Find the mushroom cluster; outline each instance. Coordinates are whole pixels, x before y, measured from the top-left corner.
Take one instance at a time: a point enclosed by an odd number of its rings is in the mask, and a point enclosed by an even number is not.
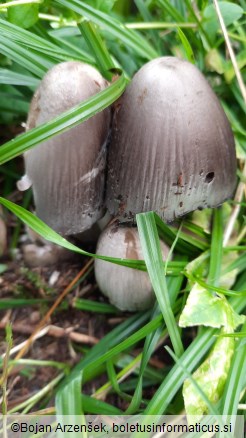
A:
[[[142,255],[137,231],[134,227],[136,213],[154,210],[167,223],[191,211],[208,207],[216,207],[232,196],[236,183],[236,158],[233,134],[225,114],[215,94],[199,70],[189,62],[172,57],[161,57],[148,62],[138,71],[115,107],[113,118],[108,108],[77,127],[48,141],[25,154],[25,161],[27,178],[32,184],[38,216],[61,234],[75,234],[90,228],[103,215],[105,206],[118,223],[104,230],[98,242],[97,254],[130,259],[141,259]],[[33,98],[27,124],[29,129],[50,119],[106,87],[107,83],[94,68],[78,62],[66,62],[52,68],[44,78]],[[95,272],[98,285],[111,302],[123,310],[142,310],[150,306],[153,299],[153,291],[146,273],[96,260]],[[167,256],[167,249],[163,243],[162,248],[163,258]],[[111,141],[107,144],[110,129],[112,129]]]

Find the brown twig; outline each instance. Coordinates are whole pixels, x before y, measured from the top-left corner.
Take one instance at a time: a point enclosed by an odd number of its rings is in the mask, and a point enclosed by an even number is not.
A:
[[[17,360],[21,358],[26,352],[30,346],[35,336],[43,327],[47,322],[55,310],[59,305],[72,288],[83,275],[92,264],[94,259],[90,259],[86,264],[70,283],[63,291],[56,300],[52,306],[46,314],[39,323],[32,333],[30,337],[21,350],[20,350],[15,359]]]
[[[79,343],[91,344],[95,345],[98,341],[98,339],[92,336],[91,336],[73,331],[72,327],[64,329],[64,328],[53,325],[48,325],[44,334],[47,335],[58,338],[64,337],[68,337],[69,339]],[[24,325],[21,323],[13,323],[12,328],[13,332],[18,332],[24,334],[32,334],[33,332],[33,327]],[[5,326],[0,320],[0,329],[3,329]]]

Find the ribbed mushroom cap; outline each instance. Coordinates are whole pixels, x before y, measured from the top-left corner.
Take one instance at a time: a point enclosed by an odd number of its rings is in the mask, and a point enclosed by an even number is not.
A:
[[[27,179],[32,183],[37,215],[52,228],[63,234],[73,234],[81,232],[87,229],[103,215],[104,174],[106,161],[106,145],[110,124],[110,109],[108,108],[76,127],[41,144],[24,154]],[[59,64],[52,68],[43,78],[32,100],[27,122],[27,130],[46,122],[107,87],[107,83],[96,69],[86,64],[72,61]],[[20,181],[19,189],[22,185]]]
[[[192,63],[172,57],[163,57],[152,60],[141,68],[135,76],[116,107],[113,124],[112,140],[109,149],[108,176],[106,201],[109,212],[123,220],[131,220],[136,213],[154,210],[167,222],[194,210],[209,207],[216,207],[232,196],[236,182],[236,159],[233,135],[227,118],[216,96],[204,77]]]
[[[138,311],[146,309],[153,305],[155,295],[147,272],[141,271],[131,268],[110,263],[99,259],[95,259],[95,276],[99,287],[103,294],[109,298],[110,302],[118,308],[124,311]],[[100,255],[128,259],[143,260],[143,254],[142,252],[137,228],[131,227],[124,225],[119,225],[113,224],[103,231],[98,241],[96,253]],[[168,254],[169,248],[161,241],[161,248],[164,260]]]

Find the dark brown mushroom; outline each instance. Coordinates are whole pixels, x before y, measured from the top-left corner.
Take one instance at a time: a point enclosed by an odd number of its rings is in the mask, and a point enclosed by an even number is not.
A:
[[[216,207],[232,196],[236,182],[236,158],[233,134],[226,116],[215,94],[201,72],[192,63],[172,57],[163,57],[152,60],[140,69],[121,98],[115,112],[113,126],[112,139],[109,151],[106,201],[109,212],[123,221],[134,219],[136,213],[154,210],[168,223],[193,210],[209,207]]]
[[[89,229],[104,213],[103,203],[106,157],[106,145],[109,131],[111,114],[110,109],[108,108],[76,127],[41,144],[24,154],[26,171],[26,176],[19,183],[18,188],[23,189],[32,184],[37,215],[52,228],[64,235],[75,234]],[[107,82],[94,67],[78,62],[71,61],[59,64],[54,67],[45,75],[32,100],[27,122],[27,130],[46,122],[76,105],[107,87]]]

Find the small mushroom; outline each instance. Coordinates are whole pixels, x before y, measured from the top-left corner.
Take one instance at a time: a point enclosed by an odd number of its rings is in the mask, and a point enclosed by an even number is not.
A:
[[[35,147],[24,154],[26,175],[19,183],[19,189],[24,189],[32,184],[37,216],[58,232],[64,235],[71,235],[82,232],[90,228],[104,213],[103,197],[105,188],[106,145],[110,128],[111,112],[109,107],[83,123]],[[75,61],[69,61],[54,66],[43,78],[32,100],[27,122],[27,130],[35,127],[52,119],[107,87],[107,82],[94,67]]]
[[[111,303],[121,310],[126,311],[139,311],[147,309],[153,304],[155,295],[147,272],[142,271],[111,263],[96,258],[95,263],[95,276],[99,287],[103,294],[108,297]],[[96,253],[101,255],[119,258],[141,260],[143,257],[138,232],[136,227],[132,227],[124,224],[119,225],[114,223],[103,231],[98,242]],[[169,249],[162,241],[161,248],[164,260],[166,259]]]
[[[106,202],[109,212],[123,221],[132,220],[136,213],[155,210],[162,219],[168,222],[191,211],[219,205],[232,196],[236,182],[236,158],[233,134],[225,114],[215,94],[201,72],[192,63],[172,57],[163,57],[152,60],[140,69],[119,101],[114,114],[111,143],[109,148]]]

